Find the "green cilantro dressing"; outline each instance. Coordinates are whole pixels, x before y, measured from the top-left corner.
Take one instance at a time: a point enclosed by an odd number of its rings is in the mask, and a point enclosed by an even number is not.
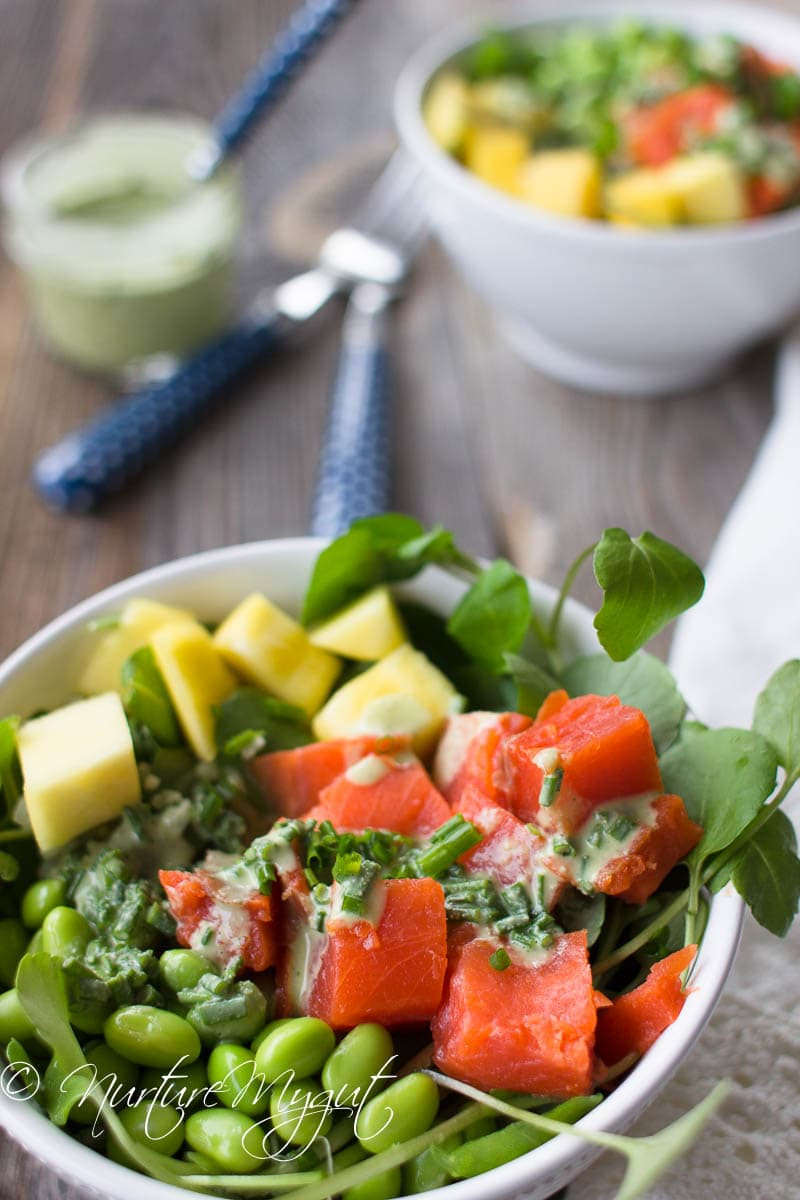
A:
[[[655,824],[657,816],[654,804],[659,792],[649,792],[618,800],[599,806],[583,829],[567,838],[556,833],[548,839],[547,853],[559,857],[572,873],[571,882],[582,890],[591,890],[594,881],[612,862],[628,853],[643,829],[651,827]]]

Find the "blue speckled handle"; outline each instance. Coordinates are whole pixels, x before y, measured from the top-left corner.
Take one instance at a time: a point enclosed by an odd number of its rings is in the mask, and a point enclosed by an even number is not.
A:
[[[332,394],[310,525],[311,535],[334,537],[345,531],[354,519],[386,511],[391,495],[390,409],[384,331],[389,292],[370,284],[362,284],[354,290],[345,322],[342,347]]]
[[[280,317],[274,316],[246,321],[185,362],[172,376],[122,399],[100,417],[41,454],[33,467],[33,484],[46,503],[61,511],[84,513],[91,511],[106,497],[118,491],[196,424],[225,394],[225,388],[277,342]]]
[[[299,69],[352,5],[353,0],[307,0],[292,17],[287,28],[279,34],[264,58],[246,80],[239,92],[230,100],[214,124],[214,131],[220,158],[224,157],[244,139],[255,121],[264,113],[281,94]]]

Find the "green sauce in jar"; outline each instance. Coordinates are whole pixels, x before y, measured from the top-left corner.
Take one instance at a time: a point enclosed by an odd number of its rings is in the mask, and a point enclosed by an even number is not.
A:
[[[234,248],[241,224],[241,192],[238,171],[226,165],[209,182],[195,183],[188,174],[189,155],[208,144],[210,131],[202,121],[184,115],[124,114],[91,119],[66,135],[25,145],[10,152],[2,168],[6,247],[23,272],[42,333],[61,356],[87,369],[117,372],[160,354],[182,355],[217,335],[229,321]]]

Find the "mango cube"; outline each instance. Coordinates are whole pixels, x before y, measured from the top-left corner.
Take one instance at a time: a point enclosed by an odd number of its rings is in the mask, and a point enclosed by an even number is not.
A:
[[[24,783],[25,803],[37,843],[43,854],[54,850],[96,826],[118,817],[127,806],[136,804],[140,799],[140,781],[131,737],[120,697],[113,692],[78,701],[27,722],[19,729],[17,742]]]
[[[211,762],[216,756],[215,721],[213,708],[224,700],[236,689],[236,679],[215,647],[210,634],[199,623],[178,622],[156,630],[149,643],[187,741],[200,759]]]
[[[683,221],[684,211],[681,202],[671,185],[667,172],[662,168],[643,168],[621,174],[607,184],[605,192],[605,205],[608,218],[616,223],[652,226],[670,226]]]
[[[663,169],[670,188],[682,207],[685,220],[690,224],[731,222],[743,219],[747,214],[747,200],[742,175],[735,162],[722,153],[709,151],[675,159]]]
[[[465,79],[454,73],[443,73],[431,84],[423,104],[423,115],[428,131],[435,142],[449,153],[456,153],[460,150],[466,129],[468,110],[469,89]]]
[[[383,658],[407,640],[402,620],[388,588],[384,586],[379,586],[369,591],[357,600],[311,630],[309,638],[313,645],[351,659],[362,661],[371,661]]]
[[[121,670],[124,663],[136,650],[147,644],[155,630],[176,621],[194,622],[194,618],[187,611],[143,598],[134,598],[127,602],[121,612],[118,625],[95,634],[91,653],[78,679],[77,690],[88,695],[121,690]]]
[[[317,739],[326,740],[361,733],[411,733],[415,750],[422,756],[431,751],[447,717],[462,708],[463,700],[446,677],[421,653],[406,643],[337,690],[311,724]]]
[[[519,197],[535,206],[563,216],[591,218],[600,215],[601,183],[601,170],[598,158],[588,150],[576,148],[541,151],[529,156],[519,170],[517,190]]]
[[[515,195],[519,192],[520,168],[528,155],[530,143],[528,136],[518,129],[498,124],[473,124],[467,129],[464,144],[464,161],[469,170],[490,185]]]
[[[340,660],[312,643],[305,629],[261,594],[253,594],[241,602],[218,628],[214,636],[214,644],[219,654],[241,674],[251,682],[289,703],[299,706],[310,716],[317,712],[329,693],[341,668]]]

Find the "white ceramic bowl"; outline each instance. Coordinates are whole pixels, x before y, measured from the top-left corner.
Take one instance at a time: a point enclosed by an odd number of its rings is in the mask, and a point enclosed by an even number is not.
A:
[[[86,623],[101,614],[118,610],[125,600],[138,594],[191,609],[204,619],[218,620],[248,592],[261,589],[287,610],[297,612],[316,555],[325,543],[318,539],[297,539],[258,543],[208,552],[163,566],[126,580],[75,607],[30,639],[0,667],[0,714],[27,712],[66,700],[85,642]],[[628,1126],[656,1096],[691,1048],[712,1013],[735,957],[744,908],[731,889],[714,898],[690,993],[680,1016],[614,1093],[581,1122],[588,1129],[621,1130]],[[54,1172],[109,1200],[186,1200],[187,1192],[140,1176],[88,1149],[51,1124],[33,1105],[0,1094],[0,1120],[5,1129]],[[528,1200],[543,1200],[575,1177],[598,1152],[566,1134],[491,1173],[428,1193],[433,1200],[490,1200],[523,1196]],[[403,588],[407,594],[447,614],[465,588],[461,582],[433,568]],[[570,601],[564,612],[564,644],[567,655],[598,649],[589,611]],[[554,591],[541,584],[531,583],[535,603],[545,613],[553,603]]]
[[[548,374],[580,388],[624,394],[656,394],[693,387],[720,372],[739,351],[781,328],[800,308],[800,208],[737,225],[648,232],[548,214],[485,184],[436,145],[424,125],[421,103],[430,78],[454,56],[479,39],[486,26],[533,29],[575,24],[600,25],[625,15],[682,28],[699,35],[728,31],[800,70],[800,19],[760,7],[702,0],[636,8],[621,3],[563,4],[550,8],[525,0],[444,33],[422,47],[404,68],[396,88],[395,115],[401,139],[422,172],[433,228],[467,279],[496,312],[502,328],[522,355]]]

